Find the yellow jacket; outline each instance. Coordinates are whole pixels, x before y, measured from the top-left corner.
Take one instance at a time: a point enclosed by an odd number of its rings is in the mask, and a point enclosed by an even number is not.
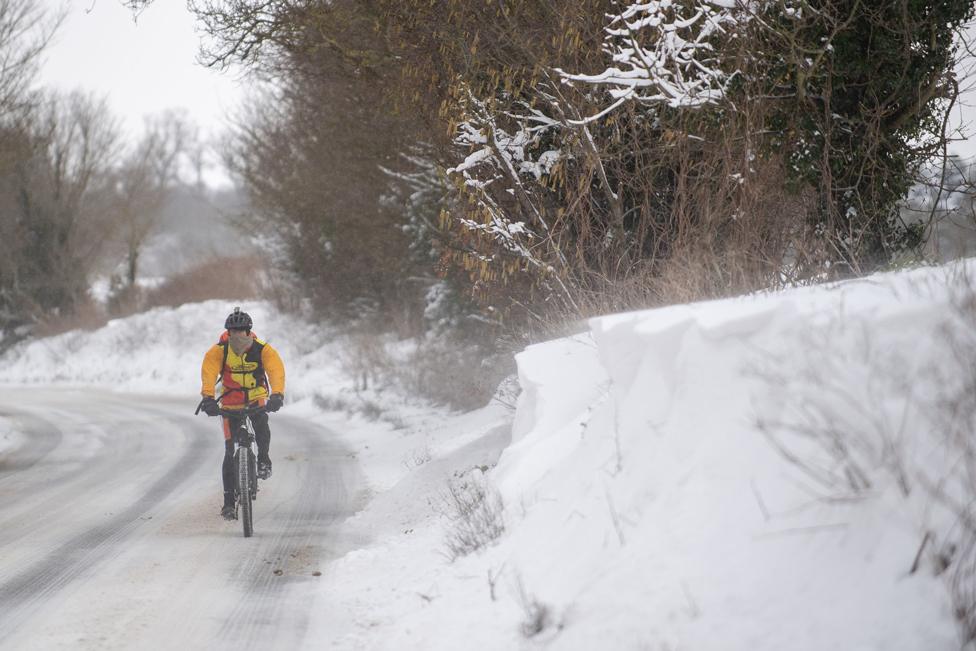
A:
[[[279,393],[283,395],[285,390],[285,372],[284,365],[277,351],[270,345],[258,339],[255,334],[251,333],[253,343],[243,355],[237,355],[229,345],[227,331],[220,338],[205,354],[201,369],[202,395],[206,397],[215,397],[215,386],[219,380],[222,386],[221,399],[224,407],[234,409],[255,402],[262,402],[272,393]]]

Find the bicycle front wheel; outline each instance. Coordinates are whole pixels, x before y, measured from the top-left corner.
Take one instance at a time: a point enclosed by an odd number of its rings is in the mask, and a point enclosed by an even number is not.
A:
[[[249,448],[240,448],[238,456],[238,491],[240,503],[241,517],[244,537],[250,537],[253,532],[253,519],[252,486],[256,479],[252,471],[253,464],[250,459],[252,453]]]

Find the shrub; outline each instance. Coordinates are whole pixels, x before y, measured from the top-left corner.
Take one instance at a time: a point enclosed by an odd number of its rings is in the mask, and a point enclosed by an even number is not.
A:
[[[171,277],[156,288],[146,291],[142,308],[147,309],[160,306],[176,307],[183,304],[219,298],[234,299],[249,299],[258,297],[262,294],[264,271],[264,262],[258,256],[243,256],[239,257],[219,257]]]
[[[82,302],[72,311],[64,313],[54,313],[36,325],[31,332],[31,336],[45,337],[52,336],[77,329],[84,330],[95,330],[105,325],[109,319],[106,314],[94,300],[87,300]]]
[[[476,342],[464,342],[452,339],[430,338],[423,340],[396,370],[401,383],[409,390],[434,402],[465,410],[481,407],[488,402],[501,381],[512,372],[512,357]]]
[[[480,469],[474,469],[448,480],[448,490],[443,499],[447,517],[451,520],[451,525],[444,536],[449,558],[453,560],[479,550],[498,539],[504,533],[503,504],[500,496],[490,484]]]

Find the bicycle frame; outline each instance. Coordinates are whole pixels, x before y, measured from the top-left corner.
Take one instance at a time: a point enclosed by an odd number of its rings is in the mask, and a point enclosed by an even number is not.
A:
[[[254,450],[256,439],[251,416],[261,413],[267,413],[265,406],[246,406],[239,409],[220,408],[217,415],[240,420],[240,425],[230,432],[234,446],[234,461],[237,468],[237,480],[235,488],[235,519],[241,519],[245,538],[253,534],[253,502],[257,496],[257,480],[256,457]],[[197,415],[201,410],[204,402],[202,399],[195,410]]]
[[[232,410],[221,408],[219,412],[221,416],[238,419],[241,419],[241,426],[231,433],[236,447],[246,447],[250,448],[255,442],[255,434],[251,417],[252,415],[265,412],[265,407],[250,407],[237,410]]]
[[[235,517],[240,516],[245,537],[250,537],[253,532],[253,502],[257,496],[258,487],[256,467],[256,456],[254,452],[255,434],[251,417],[256,414],[267,412],[264,406],[256,406],[233,410],[222,408],[218,411],[221,416],[240,420],[240,425],[230,433],[235,447],[234,458],[237,469],[237,480],[235,492]]]

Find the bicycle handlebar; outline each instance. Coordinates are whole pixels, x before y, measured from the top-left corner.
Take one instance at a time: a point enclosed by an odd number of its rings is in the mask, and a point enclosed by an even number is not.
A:
[[[241,409],[234,409],[234,410],[222,408],[218,411],[220,415],[231,417],[238,417],[246,415],[255,415],[261,413],[268,413],[266,406],[255,406],[253,407],[245,407]]]
[[[269,413],[266,406],[258,405],[252,407],[250,406],[237,409],[228,409],[221,407],[219,410],[218,415],[233,417],[249,416],[261,413]],[[204,403],[204,399],[201,399],[200,403],[198,404],[194,415],[198,415],[200,412]]]

